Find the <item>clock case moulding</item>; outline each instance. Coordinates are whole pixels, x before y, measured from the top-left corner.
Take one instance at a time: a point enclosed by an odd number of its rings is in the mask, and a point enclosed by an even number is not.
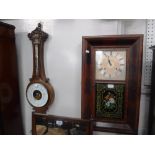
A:
[[[48,78],[46,78],[44,66],[44,43],[48,37],[48,34],[42,31],[41,28],[41,24],[39,23],[35,30],[28,34],[28,38],[32,41],[33,51],[33,70],[32,79],[31,77],[30,82],[27,87],[26,92],[26,96],[28,100],[28,101],[35,111],[36,112],[41,112],[45,113],[47,110],[49,106],[53,102],[55,94],[54,95],[54,90],[51,84],[50,83]],[[47,90],[48,94],[48,98],[47,103],[43,104],[45,105],[41,107],[37,107],[33,105],[32,105],[28,98],[27,93],[28,93],[28,89],[32,84],[36,84],[34,83],[38,83],[42,85]]]
[[[138,34],[136,35],[118,35],[96,36],[83,36],[82,41],[82,86],[81,93],[82,91],[81,97],[82,95],[81,102],[81,118],[86,119],[92,120],[93,124],[93,130],[98,131],[115,132],[127,134],[138,134],[139,112],[140,103],[141,87],[142,63],[143,41],[143,34]],[[103,48],[118,49],[126,49],[126,78],[124,81],[114,80],[95,80],[95,53],[96,49],[105,49]],[[95,91],[96,87],[96,83],[100,83],[107,84],[112,84],[115,86],[116,84],[120,85],[122,84],[125,86],[124,97],[122,112],[122,118],[106,117],[96,117],[96,93]]]

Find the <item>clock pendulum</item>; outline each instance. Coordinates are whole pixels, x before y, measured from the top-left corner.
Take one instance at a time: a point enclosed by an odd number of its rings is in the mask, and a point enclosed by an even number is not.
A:
[[[33,69],[32,78],[31,78],[26,90],[26,96],[29,103],[33,108],[36,112],[46,112],[49,106],[53,102],[55,94],[54,95],[54,90],[52,86],[49,82],[49,80],[50,79],[46,78],[44,66],[44,43],[48,37],[48,34],[42,31],[41,28],[41,24],[39,23],[35,30],[28,34],[28,38],[32,41],[33,51]]]

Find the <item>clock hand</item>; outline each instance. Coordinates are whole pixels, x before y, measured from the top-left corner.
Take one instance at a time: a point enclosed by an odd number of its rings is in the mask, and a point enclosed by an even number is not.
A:
[[[111,61],[109,59],[109,55],[108,58],[108,62],[110,66],[112,66]]]

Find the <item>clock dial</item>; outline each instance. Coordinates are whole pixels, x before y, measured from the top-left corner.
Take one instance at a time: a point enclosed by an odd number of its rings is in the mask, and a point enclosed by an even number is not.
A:
[[[32,106],[38,107],[42,107],[43,106],[47,103],[48,99],[48,92],[44,85],[43,85],[39,83],[34,83],[30,85],[27,90],[27,98],[29,102]]]
[[[126,50],[124,49],[117,49],[119,50],[113,49],[102,49],[100,50],[96,50],[96,56],[95,54],[96,60],[96,80],[125,80],[126,76]]]

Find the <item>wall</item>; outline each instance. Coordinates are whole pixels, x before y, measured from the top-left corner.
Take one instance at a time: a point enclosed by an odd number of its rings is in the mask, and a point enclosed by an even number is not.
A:
[[[82,40],[82,36],[99,35],[121,34],[136,33],[140,33],[145,34],[146,24],[146,20],[4,20],[4,22],[12,24],[16,26],[16,43],[17,47],[20,79],[20,86],[22,106],[24,125],[26,134],[31,134],[31,116],[32,108],[28,103],[25,95],[26,87],[32,74],[32,47],[31,42],[26,35],[33,30],[37,25],[37,23],[41,21],[43,25],[43,30],[49,34],[49,38],[45,43],[45,69],[47,77],[50,78],[50,82],[52,83],[56,94],[55,99],[53,105],[52,104],[47,113],[62,116],[76,117],[80,118],[81,112],[81,62]],[[147,110],[146,106],[148,103],[146,95],[142,95],[140,114],[139,134],[146,134],[147,116]],[[100,134],[95,132],[94,134]]]

